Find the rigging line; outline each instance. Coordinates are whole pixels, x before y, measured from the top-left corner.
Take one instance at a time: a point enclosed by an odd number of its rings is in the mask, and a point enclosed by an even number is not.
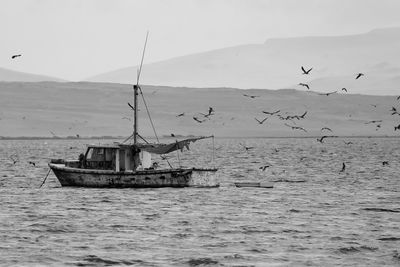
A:
[[[121,143],[124,143],[131,139],[132,138],[134,134],[132,134]]]
[[[154,124],[150,115],[150,113],[146,102],[142,91],[141,87],[139,86],[141,96],[142,96],[143,101],[146,108],[147,113],[152,126],[153,130],[154,133],[158,143],[160,143],[159,140],[158,136],[156,132]]]
[[[147,144],[149,144],[149,142],[143,137],[139,134],[137,132],[137,136],[138,136]]]
[[[145,51],[147,43],[149,32],[150,31],[147,31],[144,47],[142,55],[140,67],[137,74],[137,85],[139,84],[139,80],[141,72],[144,59]]]

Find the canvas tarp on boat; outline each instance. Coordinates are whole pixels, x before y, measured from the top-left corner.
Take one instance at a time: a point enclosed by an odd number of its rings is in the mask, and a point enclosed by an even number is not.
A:
[[[189,145],[191,142],[195,142],[199,140],[207,138],[211,138],[213,136],[208,136],[206,137],[200,137],[187,139],[168,144],[137,144],[136,146],[142,150],[155,154],[167,154],[177,150],[181,150],[182,152],[185,147],[189,150]]]

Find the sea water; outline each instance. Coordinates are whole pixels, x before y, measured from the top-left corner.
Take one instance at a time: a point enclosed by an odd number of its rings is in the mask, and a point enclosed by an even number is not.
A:
[[[52,172],[43,187],[39,188],[48,170],[47,164],[51,158],[65,158],[76,159],[85,149],[85,144],[99,141],[83,140],[1,140],[0,146],[0,265],[5,266],[354,266],[399,266],[400,260],[400,138],[327,138],[320,144],[315,138],[259,139],[215,139],[215,161],[212,162],[212,142],[203,140],[191,145],[191,150],[169,154],[169,163],[175,167],[217,167],[220,188],[100,189],[61,187]],[[236,188],[233,182],[274,182],[274,188]],[[165,160],[156,157],[161,166],[168,166]],[[254,147],[246,150],[243,146]]]

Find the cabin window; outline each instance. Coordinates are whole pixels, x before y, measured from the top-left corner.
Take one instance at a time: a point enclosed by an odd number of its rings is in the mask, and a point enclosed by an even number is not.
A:
[[[88,168],[95,169],[114,170],[116,161],[115,156],[116,150],[112,148],[102,148],[92,147],[94,148],[89,148],[88,152],[86,156],[86,167]]]
[[[86,158],[87,160],[98,161],[104,160],[104,148],[90,148],[89,153],[88,153]]]

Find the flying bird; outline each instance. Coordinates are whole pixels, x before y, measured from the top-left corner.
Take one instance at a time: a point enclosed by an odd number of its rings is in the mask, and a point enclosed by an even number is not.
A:
[[[31,161],[28,162],[28,163],[34,166],[36,166],[35,162]]]
[[[350,141],[348,142],[344,141],[345,144],[347,145],[354,144]]]
[[[377,107],[377,104],[369,104],[375,108]]]
[[[244,94],[242,95],[250,98],[254,98],[259,97],[261,96],[250,95]]]
[[[326,127],[321,128],[321,131],[326,130],[332,132],[333,132],[330,128]]]
[[[337,91],[333,91],[335,92],[323,93],[319,93],[319,95],[324,95],[329,96],[329,95],[337,93]]]
[[[261,121],[256,118],[254,118],[260,125],[264,123],[268,118],[265,118]]]
[[[268,115],[272,115],[276,114],[280,112],[280,110],[279,110],[272,112],[262,111],[263,113]]]
[[[400,130],[400,123],[399,125],[394,127],[395,132],[396,130]]]
[[[373,120],[363,123],[366,124],[377,123],[382,122],[382,120]]]
[[[307,130],[302,127],[290,125],[285,123],[284,125],[288,127],[292,128],[292,130],[301,130],[305,132],[307,132]]]
[[[300,118],[303,119],[305,118],[305,116],[308,112],[309,111],[305,111],[302,115],[296,116],[295,116],[299,121]]]
[[[340,172],[344,172],[346,167],[345,163],[343,161],[342,168],[340,171]]]
[[[387,161],[383,161],[382,164],[383,166],[388,165],[389,165],[389,162]]]
[[[206,120],[200,120],[196,117],[193,117],[193,119],[199,123],[202,123]]]
[[[171,137],[175,137],[175,136],[172,132],[171,135],[170,133]]]
[[[317,138],[317,141],[321,143],[325,142],[323,140],[326,138],[333,138],[338,136],[322,136],[321,138]]]
[[[176,116],[177,117],[181,117],[185,115],[185,113],[181,113]]]
[[[365,75],[362,73],[358,73],[355,79],[359,79],[362,75],[363,76]]]
[[[304,72],[301,74],[305,74],[308,75],[313,68],[310,68],[310,69],[306,71],[303,66],[301,66],[301,70]]]
[[[390,110],[392,113],[391,115],[395,115],[396,114],[400,115],[400,114],[395,107],[391,107],[393,108]]]
[[[23,55],[21,54],[15,54],[17,55],[12,55],[12,57],[10,58],[14,59],[18,57],[21,57]]]
[[[308,84],[303,83],[299,83],[300,86],[303,86],[307,88],[308,89],[310,89]]]
[[[346,88],[342,88],[341,90],[347,92],[347,89]]]
[[[214,109],[211,107],[209,107],[208,114],[211,115],[214,113]]]

